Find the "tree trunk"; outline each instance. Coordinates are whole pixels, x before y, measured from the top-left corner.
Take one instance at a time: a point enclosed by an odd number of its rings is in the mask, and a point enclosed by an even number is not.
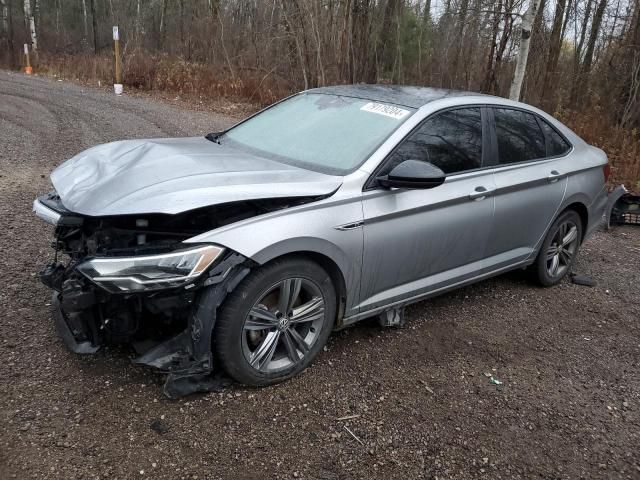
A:
[[[453,70],[452,79],[452,87],[458,87],[458,77],[459,65],[463,50],[463,42],[469,4],[469,0],[461,0],[458,22],[456,33],[457,45],[454,58],[452,70]]]
[[[489,53],[487,59],[487,64],[485,70],[485,76],[481,90],[482,91],[488,93],[492,93],[494,90],[496,79],[494,64],[494,59],[497,46],[497,37],[498,37],[502,11],[502,0],[498,0],[497,5],[497,10],[494,11],[494,16],[492,26],[492,33]]]
[[[396,39],[396,28],[399,0],[387,0],[382,21],[382,30],[380,34],[379,50],[382,61],[382,68],[378,70],[385,74],[390,70],[395,62],[394,47],[393,43]]]
[[[428,26],[431,20],[431,0],[426,0],[424,5],[423,10],[422,16],[423,24],[426,28]]]
[[[575,52],[575,62],[578,66],[580,62],[585,39],[589,20],[590,18],[593,0],[587,0],[584,17],[581,26],[580,38],[577,45]]]
[[[56,34],[59,35],[60,31],[60,17],[61,3],[60,5],[61,0],[55,0],[56,20],[55,26]],[[56,38],[56,47],[58,44],[58,35]]]
[[[542,27],[544,19],[544,13],[546,6],[546,0],[541,0],[538,10],[540,13],[535,18],[532,31],[534,36],[540,37],[543,33],[543,27]]]
[[[582,71],[588,75],[590,73],[592,64],[595,47],[599,33],[607,3],[607,0],[600,0],[597,7],[592,24],[584,61]]]
[[[12,4],[13,0],[7,0],[8,12],[8,44],[10,52],[10,57],[12,65],[16,65],[16,55],[14,42],[14,38],[13,17]]]
[[[607,0],[600,0],[596,9],[592,23],[584,59],[580,69],[579,75],[577,81],[574,81],[570,97],[572,105],[576,105],[578,96],[587,94],[589,80],[595,48],[607,3]]]
[[[548,94],[551,88],[552,82],[555,76],[562,42],[561,32],[564,18],[566,4],[566,0],[558,0],[556,6],[551,34],[549,44],[549,49],[542,91],[542,95],[545,96],[543,103],[547,108],[553,105],[555,98]]]
[[[526,69],[532,32],[533,21],[538,13],[538,9],[540,0],[531,0],[530,5],[523,17],[521,29],[521,35],[519,48],[519,52],[517,57],[515,71],[509,94],[509,99],[517,101],[520,99],[521,89]]]
[[[86,0],[82,0],[83,19],[84,35],[83,39],[83,43],[87,43],[88,33],[88,16],[87,11]]]
[[[567,4],[565,8],[566,13],[561,30],[561,33],[560,38],[564,38],[569,21],[571,17],[571,10],[577,3],[578,2],[574,3],[574,0],[567,0]]]
[[[8,14],[8,10],[6,0],[0,0],[1,11],[2,21],[2,30],[4,35],[8,36],[9,31]]]
[[[98,39],[98,33],[97,18],[95,4],[96,0],[90,0],[90,6],[92,18],[93,39],[94,53],[96,56],[99,50]]]
[[[511,13],[513,6],[513,2],[505,2],[505,9],[503,18],[504,24],[503,32],[496,52],[494,71],[496,72],[500,71],[501,66],[505,51],[511,37],[513,27],[514,17]],[[498,87],[497,83],[494,78],[494,88],[497,94]]]
[[[136,14],[135,25],[135,33],[137,38],[139,37],[142,29],[141,28],[141,1],[137,0]]]
[[[181,54],[183,54],[184,45],[185,41],[184,30],[184,0],[179,0],[179,13],[180,21],[179,25],[180,35],[180,44]]]
[[[25,25],[27,25],[27,28],[30,33],[31,43],[32,50],[37,54],[38,46],[36,27],[34,17],[32,13],[31,8],[30,0],[24,0],[24,7]]]
[[[159,29],[159,43],[158,47],[160,50],[164,46],[165,40],[165,32],[166,28],[165,26],[167,10],[167,0],[162,0],[161,14],[160,18]]]

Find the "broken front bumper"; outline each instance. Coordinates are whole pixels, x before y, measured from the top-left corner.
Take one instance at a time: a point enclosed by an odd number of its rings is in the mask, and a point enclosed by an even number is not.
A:
[[[88,324],[85,318],[79,317],[75,311],[72,318],[64,312],[59,292],[54,292],[52,300],[54,322],[57,333],[70,351],[79,354],[92,354],[96,352],[100,349],[100,345],[95,345],[84,336],[81,332],[81,328],[87,328]]]
[[[232,253],[213,267],[197,288],[185,294],[178,291],[161,296],[156,292],[151,294],[113,295],[100,291],[99,287],[70,278],[62,281],[61,291],[53,294],[54,321],[57,332],[67,347],[77,354],[92,354],[111,341],[108,332],[111,323],[117,322],[114,311],[125,317],[126,323],[140,327],[142,312],[165,308],[189,309],[186,315],[186,327],[179,333],[157,340],[153,323],[147,319],[145,327],[132,333],[125,341],[134,345],[140,354],[133,362],[137,364],[149,366],[167,374],[163,392],[170,398],[176,398],[198,391],[208,391],[219,385],[213,374],[214,368],[211,339],[218,309],[226,296],[242,279],[249,271],[245,258],[238,254]],[[47,285],[50,278],[43,275],[43,282]],[[118,306],[119,310],[110,309],[112,304]],[[131,305],[124,309],[123,304]]]

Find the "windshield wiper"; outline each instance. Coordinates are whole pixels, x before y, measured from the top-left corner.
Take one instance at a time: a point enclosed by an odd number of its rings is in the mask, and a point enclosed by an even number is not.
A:
[[[219,145],[221,145],[220,138],[223,134],[225,132],[213,132],[206,135],[205,138],[208,140],[218,144]]]

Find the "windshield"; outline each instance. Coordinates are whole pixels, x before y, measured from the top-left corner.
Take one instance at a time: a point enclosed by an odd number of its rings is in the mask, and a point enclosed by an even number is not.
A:
[[[367,159],[383,141],[413,113],[414,109],[349,97],[309,93],[303,93],[290,98],[266,110],[233,128],[224,135],[223,141],[231,140],[236,146],[248,148],[260,155],[275,157],[283,162],[326,173],[343,175],[355,169]]]

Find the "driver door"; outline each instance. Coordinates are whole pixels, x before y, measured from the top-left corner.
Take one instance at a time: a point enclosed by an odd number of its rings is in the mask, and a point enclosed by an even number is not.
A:
[[[494,213],[494,198],[491,194],[495,187],[491,170],[482,169],[487,136],[482,134],[486,128],[481,107],[464,107],[439,112],[429,117],[408,135],[389,156],[376,176],[388,174],[393,167],[406,160],[421,160],[429,162],[443,170],[448,176],[443,184],[431,189],[383,189],[373,181],[363,194],[364,244],[360,311],[364,312],[381,306],[404,301],[461,282],[482,272]]]

